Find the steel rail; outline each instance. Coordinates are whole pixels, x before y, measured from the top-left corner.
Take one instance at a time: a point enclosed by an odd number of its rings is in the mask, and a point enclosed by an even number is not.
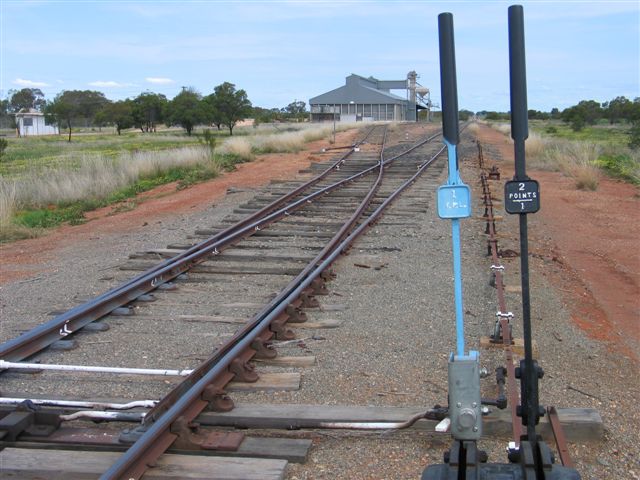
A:
[[[383,158],[384,150],[384,142],[381,150],[378,165],[379,173],[375,183],[355,211],[337,232],[307,266],[277,295],[245,324],[225,344],[218,348],[216,356],[224,354],[237,340],[251,331],[261,318],[267,315],[283,301],[289,291],[300,283],[314,268],[320,262],[326,257],[361,215],[375,193],[382,178],[385,163]],[[173,391],[166,395],[149,413],[145,418],[145,424],[152,422],[173,403],[205,373],[209,367],[209,362],[205,361],[188,376],[185,380],[175,387]]]
[[[340,230],[326,246],[322,250],[289,285],[258,313],[244,325],[242,329],[224,345],[219,348],[215,355],[219,355],[224,353],[225,345],[231,345],[237,337],[242,335],[251,329],[251,325],[257,322],[260,317],[269,313],[271,309],[276,307],[289,287],[302,279],[312,271],[313,266],[317,264],[331,251],[331,245],[336,243],[334,239],[344,237],[348,229],[348,225],[353,223],[365,208],[360,207],[356,211]],[[192,375],[188,376],[185,380],[175,387],[173,391],[166,395],[145,418],[145,424],[156,420],[158,413],[168,409],[167,405],[177,400],[195,381],[207,368],[207,360],[201,366],[195,369]],[[440,134],[434,134],[408,149],[386,160],[383,159],[384,151],[384,145],[380,154],[380,165],[386,167],[392,162],[421,146],[427,143]],[[370,192],[364,200],[368,202],[373,193]],[[377,168],[373,166],[364,171],[367,172]]]
[[[481,184],[483,191],[483,202],[485,206],[485,216],[487,224],[485,233],[489,235],[488,244],[492,262],[492,270],[495,277],[495,283],[497,294],[499,309],[497,321],[499,328],[494,330],[494,341],[498,341],[498,334],[501,334],[501,339],[505,354],[505,360],[507,372],[507,394],[512,423],[512,436],[516,446],[519,446],[523,428],[521,419],[517,414],[517,407],[519,403],[519,398],[515,373],[515,363],[513,355],[511,332],[505,297],[503,275],[504,268],[501,264],[498,254],[497,239],[491,194],[491,190],[484,169],[484,158],[481,144],[477,141]]]
[[[212,252],[217,253],[221,248],[238,239],[237,233],[248,234],[252,228],[260,228],[277,219],[269,214],[287,202],[308,188],[316,184],[341,165],[356,147],[368,139],[377,126],[373,126],[361,141],[355,144],[353,148],[321,173],[309,181],[239,222],[202,242],[138,275],[122,284],[81,305],[77,306],[39,326],[19,336],[0,345],[0,358],[11,361],[23,360],[94,321],[110,313],[117,308],[133,301],[141,295],[150,292],[188,270],[197,262]],[[300,201],[289,206],[288,211],[300,206],[304,202]],[[308,201],[318,195],[313,194],[303,199]]]
[[[117,287],[82,305],[75,307],[47,322],[19,336],[0,345],[0,358],[10,361],[20,361],[38,352],[53,343],[79,330],[88,324],[135,300],[140,296],[156,289],[162,284],[172,280],[209,256],[219,254],[224,248],[275,221],[302,207],[313,200],[372,172],[377,166],[372,166],[310,194],[292,203],[267,214],[256,220],[253,215],[243,222],[241,227],[228,229],[190,249],[186,252],[161,263],[160,266],[137,276],[122,287]],[[417,143],[405,151],[385,161],[385,165],[419,147],[440,134],[435,134]],[[266,206],[258,212],[264,212],[271,206]],[[333,164],[339,165],[340,161]]]
[[[206,406],[207,402],[202,399],[202,394],[208,386],[224,373],[234,358],[250,347],[254,339],[264,331],[274,319],[284,311],[287,305],[293,301],[343,252],[376,220],[395,198],[413,183],[435,159],[439,157],[445,149],[444,145],[428,160],[418,167],[416,172],[381,203],[372,214],[349,234],[320,262],[313,267],[297,286],[293,286],[285,293],[281,294],[282,300],[253,325],[252,329],[241,336],[234,344],[223,351],[218,351],[207,361],[207,365],[197,369],[197,381],[185,392],[158,418],[149,427],[135,443],[101,476],[101,480],[110,480],[124,478],[131,479],[140,478],[148,468],[149,463],[158,458],[176,439],[177,435],[171,432],[171,426],[180,416],[191,422]]]

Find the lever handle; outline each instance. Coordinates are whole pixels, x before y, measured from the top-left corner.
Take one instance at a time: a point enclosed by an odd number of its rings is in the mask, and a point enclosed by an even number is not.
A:
[[[524,142],[528,137],[527,87],[526,82],[524,27],[523,7],[519,4],[508,7],[509,45],[510,84],[511,126],[511,135],[515,142]]]
[[[439,39],[440,71],[442,106],[443,136],[448,143],[456,146],[459,142],[458,108],[455,51],[453,24],[453,17],[451,13],[441,13],[438,17]]]

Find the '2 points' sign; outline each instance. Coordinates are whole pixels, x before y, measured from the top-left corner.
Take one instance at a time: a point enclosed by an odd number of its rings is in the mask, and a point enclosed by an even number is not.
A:
[[[521,214],[534,213],[538,211],[540,207],[539,185],[537,181],[533,180],[513,180],[505,183],[505,193],[504,195],[505,209],[509,214]]]

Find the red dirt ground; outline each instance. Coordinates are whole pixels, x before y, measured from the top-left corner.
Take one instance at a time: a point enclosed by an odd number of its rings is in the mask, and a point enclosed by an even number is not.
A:
[[[577,191],[570,179],[558,173],[530,171],[530,175],[541,182],[542,209],[535,217],[538,244],[557,260],[563,273],[551,278],[563,293],[565,303],[570,306],[574,322],[591,337],[619,349],[637,361],[640,338],[640,252],[638,241],[640,234],[639,208],[640,200],[637,189],[630,185],[604,178],[596,192]],[[318,158],[312,153],[323,146],[323,141],[308,144],[306,150],[296,154],[277,154],[260,156],[256,161],[238,166],[238,170],[178,192],[173,184],[160,187],[142,195],[137,200],[145,199],[132,210],[115,214],[110,207],[91,213],[89,223],[77,226],[63,226],[40,238],[20,241],[0,246],[0,284],[36,275],[44,261],[72,241],[83,241],[104,233],[125,232],[142,226],[145,222],[205,208],[212,202],[222,198],[229,187],[257,187],[275,179],[288,178]],[[486,159],[499,165],[505,179],[513,174],[513,148],[502,133],[483,126],[478,133],[480,141],[498,148],[503,160],[492,159],[485,154]],[[352,142],[357,132],[338,133],[337,144],[344,145]]]
[[[637,187],[602,176],[597,192],[576,190],[573,180],[559,173],[530,170],[527,174],[540,182],[541,209],[534,217],[537,247],[556,260],[561,267],[561,275],[550,276],[557,288],[562,291],[565,303],[570,306],[573,321],[592,338],[606,343],[609,347],[618,349],[634,360],[639,361],[640,327],[640,196]],[[500,162],[489,157],[490,163],[498,163],[504,180],[513,176],[513,147],[506,136],[484,125],[477,134],[481,142],[492,145],[499,150],[503,158]]]

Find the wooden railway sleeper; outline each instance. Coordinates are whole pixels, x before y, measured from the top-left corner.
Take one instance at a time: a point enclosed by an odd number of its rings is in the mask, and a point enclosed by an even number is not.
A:
[[[200,424],[193,422],[189,422],[184,416],[180,416],[176,421],[171,424],[170,432],[178,436],[172,445],[175,449],[192,451],[197,450],[237,451],[244,438],[244,434],[236,432],[205,431],[200,428]]]

